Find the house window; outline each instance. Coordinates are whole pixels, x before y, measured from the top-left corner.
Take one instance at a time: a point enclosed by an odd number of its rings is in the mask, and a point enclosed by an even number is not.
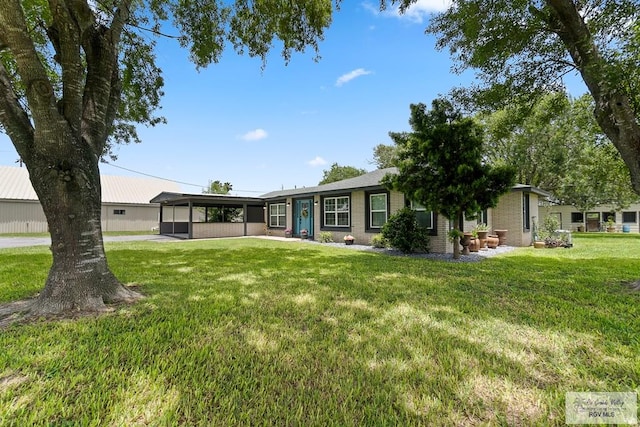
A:
[[[625,223],[636,223],[637,221],[637,212],[633,211],[625,211],[627,212],[622,212],[622,222]]]
[[[126,210],[122,209],[114,209],[113,212],[114,215],[124,215],[126,214]]]
[[[350,209],[349,204],[350,200],[349,196],[340,196],[338,197],[325,197],[323,202],[324,212],[324,226],[329,227],[350,227]]]
[[[430,230],[434,230],[434,215],[433,211],[428,211],[424,206],[420,204],[415,202],[411,202],[411,209],[415,211],[417,221],[419,225],[426,228]]]
[[[523,193],[523,227],[524,231],[528,231],[531,229],[530,218],[530,194],[528,193]]]
[[[488,212],[486,209],[479,212],[477,218],[477,223],[480,224],[488,224]]]
[[[616,213],[614,212],[602,212],[601,217],[601,221],[604,223],[608,221],[610,217],[611,219],[612,217],[612,221],[616,222]]]
[[[284,228],[286,223],[286,207],[285,203],[275,203],[269,205],[269,227]]]
[[[369,220],[370,228],[380,228],[386,223],[388,215],[387,202],[388,198],[386,192],[381,194],[369,194]]]
[[[584,214],[581,212],[572,212],[571,215],[571,222],[574,223],[583,223],[584,221]]]

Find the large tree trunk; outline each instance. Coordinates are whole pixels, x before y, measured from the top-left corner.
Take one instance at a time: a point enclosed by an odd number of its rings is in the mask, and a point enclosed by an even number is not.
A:
[[[611,84],[611,76],[616,73],[601,55],[588,28],[572,0],[546,0],[553,13],[549,23],[561,39],[571,56],[595,102],[595,117],[601,128],[620,153],[630,172],[632,185],[636,193],[640,194],[640,128],[636,114],[632,107],[628,96],[619,84]]]
[[[78,311],[100,311],[105,309],[105,303],[136,300],[140,295],[124,287],[109,270],[103,245],[101,227],[101,192],[98,162],[105,149],[110,130],[117,113],[122,89],[118,65],[118,48],[122,32],[129,15],[131,0],[122,0],[110,16],[110,26],[106,26],[105,15],[93,13],[95,9],[85,2],[49,2],[50,22],[27,22],[20,0],[1,0],[0,16],[0,51],[7,52],[16,69],[10,68],[0,61],[0,121],[30,172],[30,178],[46,216],[52,241],[53,263],[44,288],[31,308],[32,315],[48,315]],[[43,62],[33,41],[34,25],[47,25],[46,32],[56,66]],[[58,66],[60,71],[58,78],[50,79]]]
[[[109,269],[104,250],[101,227],[101,201],[100,178],[97,159],[91,151],[78,140],[73,144],[63,144],[69,147],[75,147],[73,155],[50,157],[34,156],[28,164],[32,184],[37,193],[47,219],[52,241],[51,249],[53,257],[53,262],[44,288],[31,309],[33,315],[48,315],[76,311],[101,311],[105,309],[105,303],[114,302],[133,301],[141,296],[137,293],[126,288],[119,282]]]

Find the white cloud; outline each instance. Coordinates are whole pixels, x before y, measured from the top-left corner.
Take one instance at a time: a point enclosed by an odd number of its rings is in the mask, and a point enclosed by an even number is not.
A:
[[[406,19],[416,23],[422,23],[429,14],[437,12],[442,12],[446,10],[451,6],[452,2],[451,0],[417,0],[411,7],[402,14],[400,12],[398,6],[389,7],[385,11],[381,12],[370,3],[364,3],[363,7],[375,15],[391,16],[402,19]]]
[[[259,128],[248,132],[241,136],[241,140],[242,139],[246,141],[255,141],[260,140],[265,138],[269,135],[268,134],[264,129]]]
[[[364,68],[359,68],[354,70],[339,77],[336,82],[335,85],[339,87],[348,82],[358,77],[365,75],[371,74],[373,72],[363,69]]]
[[[315,158],[307,162],[310,166],[315,167],[321,166],[327,164],[327,161],[321,157],[320,156],[316,156]]]

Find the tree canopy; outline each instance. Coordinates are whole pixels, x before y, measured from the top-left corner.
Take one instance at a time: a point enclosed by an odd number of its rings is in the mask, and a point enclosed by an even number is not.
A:
[[[358,168],[351,166],[342,166],[337,163],[333,163],[329,170],[324,170],[322,180],[318,183],[321,185],[339,181],[350,178],[352,178],[368,173],[365,169]]]
[[[563,93],[556,92],[544,96],[528,111],[518,107],[507,107],[490,114],[479,116],[488,131],[485,140],[485,155],[488,162],[495,165],[511,164],[517,168],[517,183],[532,185],[551,192],[559,203],[572,205],[584,212],[600,204],[610,204],[622,209],[639,198],[630,185],[629,172],[619,154],[598,126],[593,115],[593,99],[587,95],[572,100]]]
[[[397,154],[397,147],[393,145],[379,144],[374,147],[373,160],[369,163],[375,164],[378,169],[384,169],[397,166],[398,161]]]
[[[444,215],[453,222],[456,230],[465,216],[472,217],[482,210],[496,206],[499,197],[513,186],[515,173],[511,166],[501,166],[491,167],[483,162],[483,128],[474,119],[463,116],[447,99],[435,99],[432,104],[432,109],[428,112],[425,104],[410,105],[411,112],[410,123],[412,132],[389,133],[398,147],[398,174],[388,174],[383,181],[388,187],[404,192],[408,198]],[[454,240],[454,257],[460,256],[457,236]]]
[[[449,8],[431,19],[427,32],[436,35],[438,49],[447,48],[455,62],[454,71],[476,70],[479,82],[472,87],[456,90],[458,98],[469,102],[475,107],[481,106],[493,110],[509,104],[529,104],[531,100],[553,90],[564,90],[563,76],[576,74],[583,80],[594,101],[594,112],[598,124],[620,153],[629,170],[634,190],[640,194],[640,24],[640,9],[636,0],[544,0],[528,1],[510,0],[498,2],[486,0],[454,0]],[[398,4],[403,11],[418,0],[383,0],[383,5]]]
[[[228,182],[224,182],[224,183],[219,180],[209,180],[207,188],[204,188],[202,192],[205,194],[229,194],[232,190],[232,184]]]

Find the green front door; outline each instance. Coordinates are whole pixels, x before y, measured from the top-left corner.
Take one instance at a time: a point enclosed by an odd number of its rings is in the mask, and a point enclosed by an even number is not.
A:
[[[293,231],[295,235],[299,236],[302,230],[306,230],[310,239],[313,235],[313,199],[299,199],[295,201],[295,210],[293,216],[294,227]]]

